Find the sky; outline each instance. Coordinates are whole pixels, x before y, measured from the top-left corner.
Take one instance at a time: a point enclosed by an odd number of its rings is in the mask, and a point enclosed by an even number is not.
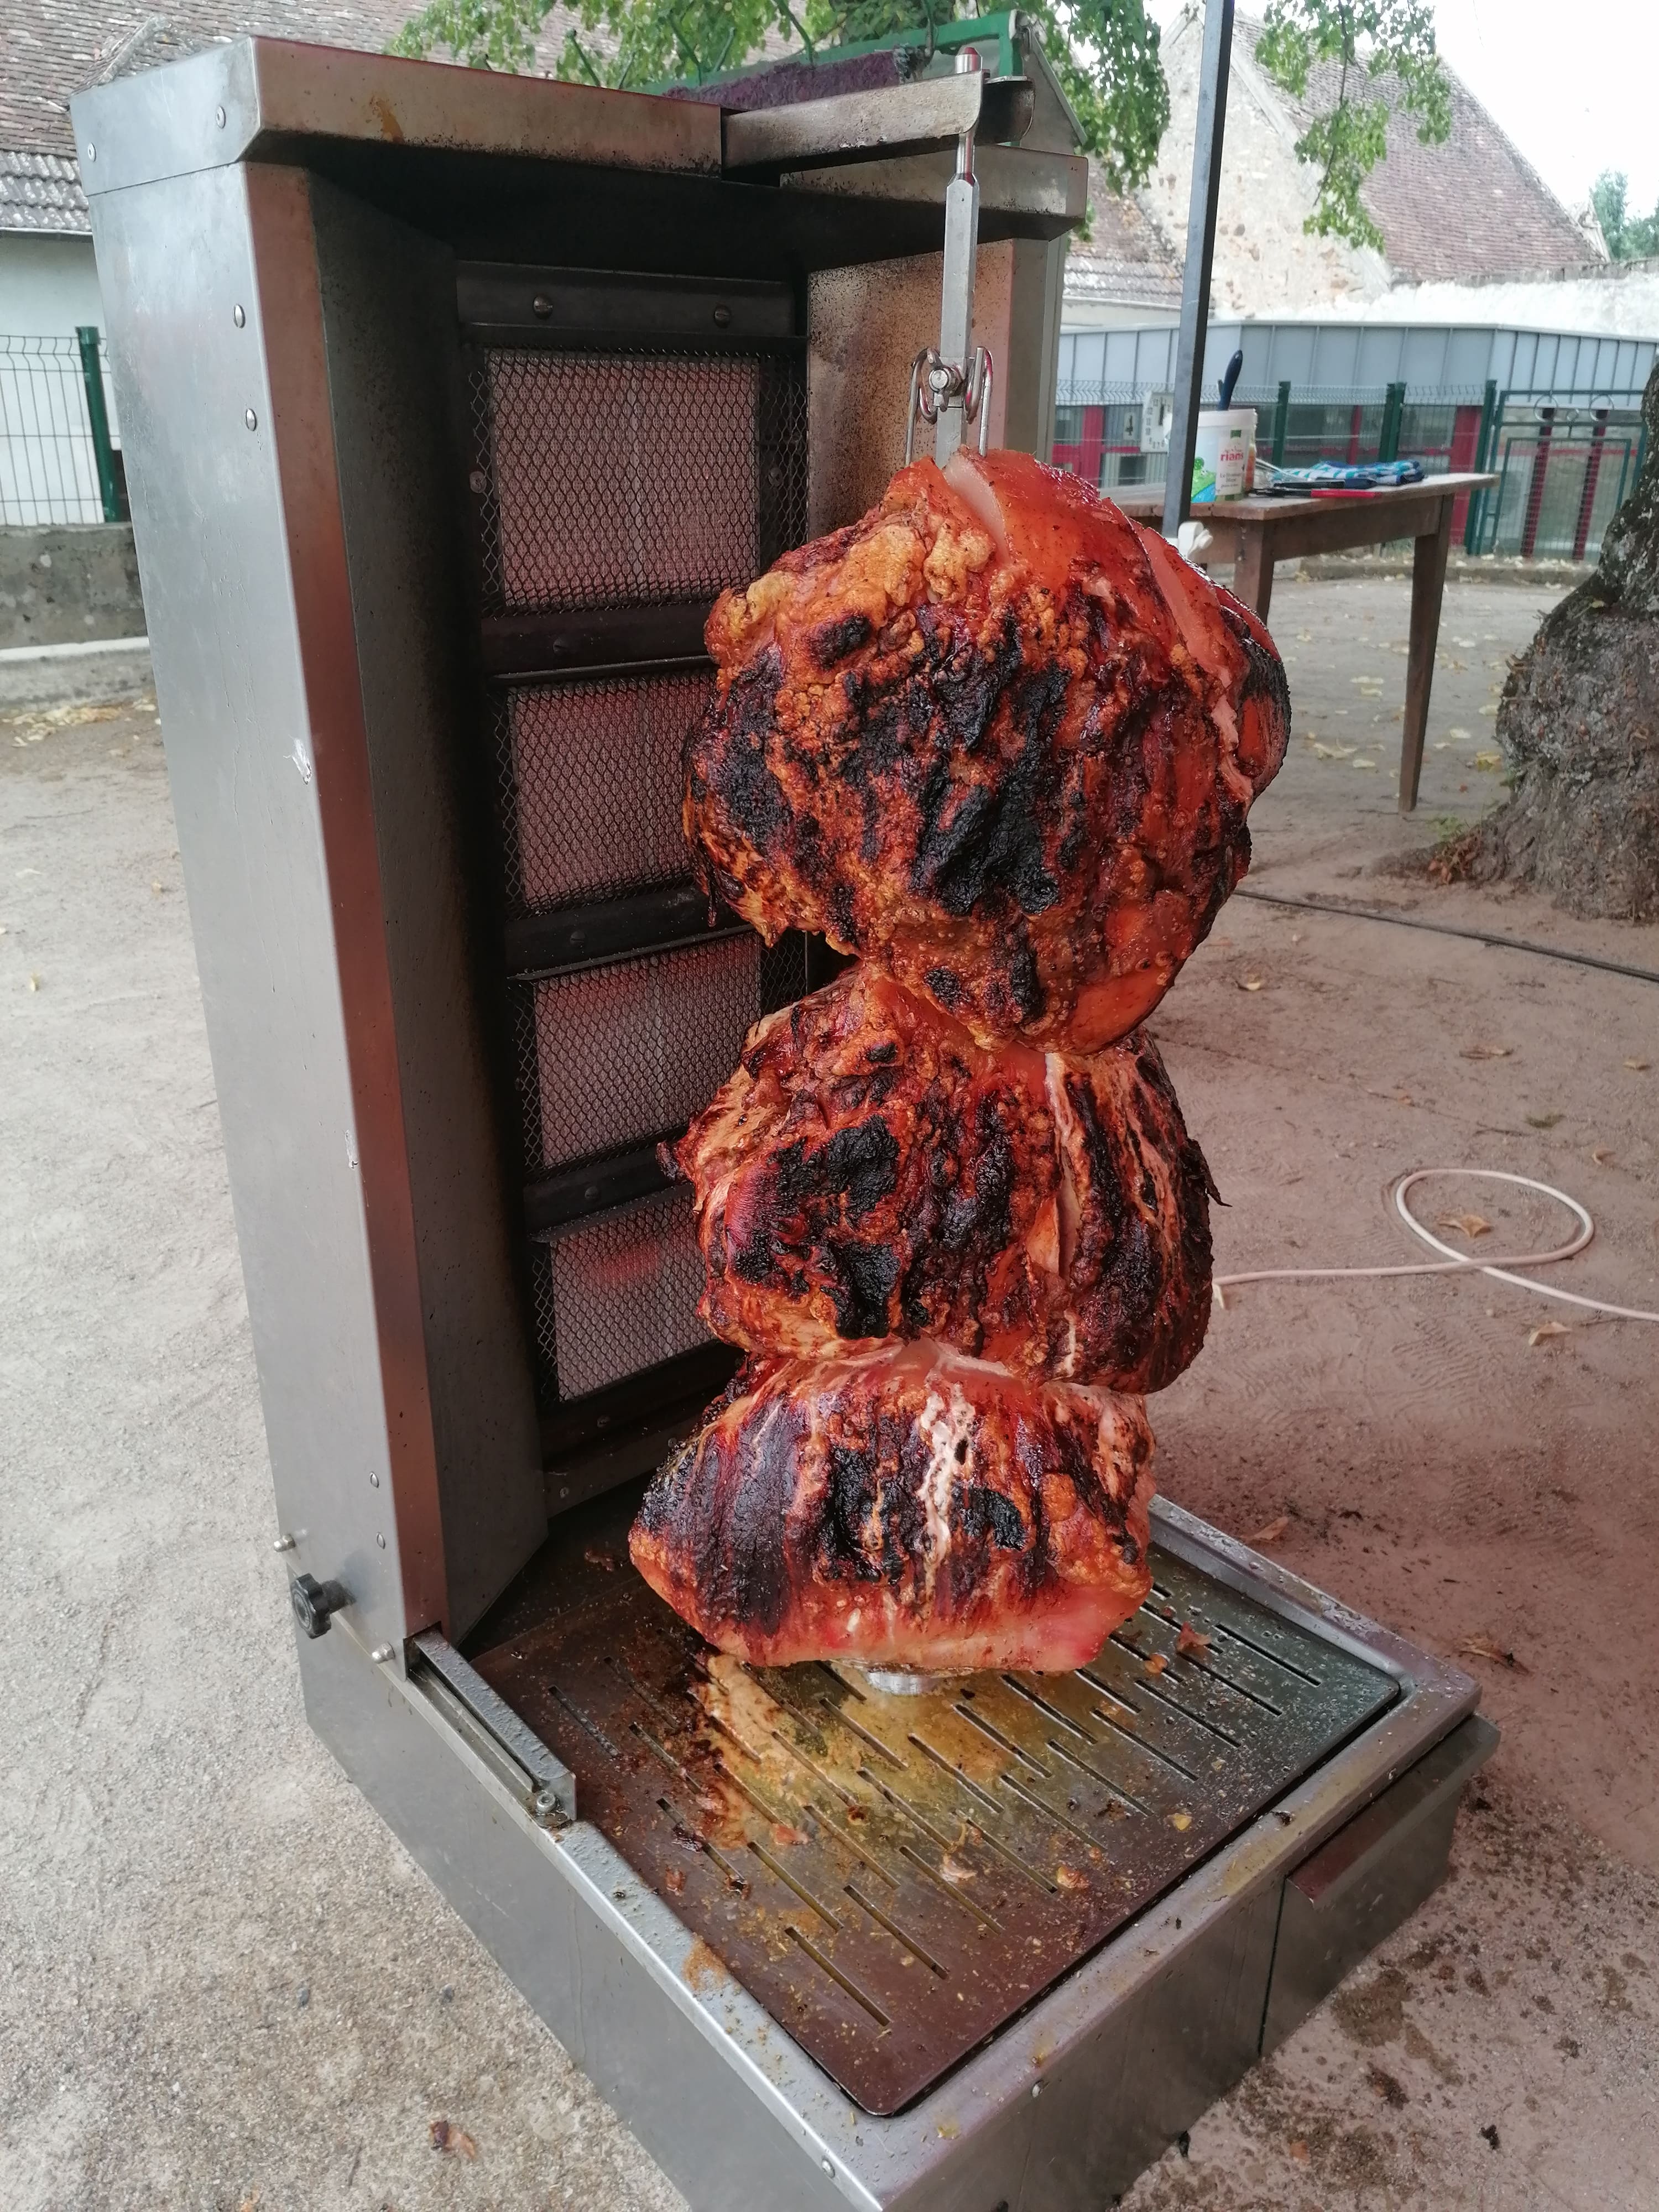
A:
[[[1562,201],[1573,210],[1583,204],[1597,174],[1606,167],[1627,173],[1632,211],[1646,214],[1659,200],[1659,0],[1599,0],[1594,8],[1569,5],[1567,0],[1434,0],[1437,43],[1443,56]],[[1149,0],[1149,12],[1165,23],[1179,13],[1183,0]],[[1259,17],[1265,10],[1265,0],[1242,0],[1243,11]]]

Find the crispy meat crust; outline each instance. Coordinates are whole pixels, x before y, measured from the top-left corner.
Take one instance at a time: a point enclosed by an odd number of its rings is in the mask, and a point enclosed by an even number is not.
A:
[[[1069,1060],[1012,1043],[988,1052],[950,1018],[861,963],[819,992],[768,1018],[751,1032],[738,1069],[675,1150],[676,1164],[693,1182],[708,1285],[701,1310],[715,1333],[751,1352],[811,1358],[854,1340],[926,1336],[1012,1369],[1141,1393],[1166,1386],[1197,1356],[1210,1313],[1209,1176],[1152,1041],[1139,1030],[1092,1058]]]
[[[819,931],[958,1018],[982,1043],[1015,1036],[1057,1051],[1091,1054],[1135,1027],[1163,994],[1249,863],[1246,809],[1281,763],[1290,724],[1284,671],[1264,627],[1237,603],[1077,480],[1016,453],[953,461],[948,478],[929,460],[905,468],[862,521],[791,553],[744,592],[723,594],[705,632],[719,674],[714,700],[688,741],[685,826],[709,890],[774,940],[787,927]]]
[[[1147,1595],[1151,1437],[1140,1401],[1068,1384],[1025,1382],[928,1344],[906,1344],[817,1363],[786,1362],[733,1392],[651,1484],[629,1537],[633,1561],[654,1589],[716,1648],[757,1665],[847,1657],[863,1666],[958,1672],[1009,1667],[1060,1671],[1085,1663]]]

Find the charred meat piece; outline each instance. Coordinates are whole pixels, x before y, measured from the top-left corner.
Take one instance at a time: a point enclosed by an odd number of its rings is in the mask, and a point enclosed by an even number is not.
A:
[[[1267,631],[1255,617],[1078,480],[1015,452],[908,465],[862,521],[791,553],[745,591],[724,593],[706,626],[718,688],[688,743],[685,826],[709,890],[773,940],[788,927],[821,932],[954,1015],[983,1043],[1015,1036],[1062,1052],[1089,1054],[1128,1032],[1153,1008],[1248,866],[1247,808],[1281,764],[1290,726],[1285,676]]]
[[[753,1352],[820,1358],[858,1340],[926,1336],[1015,1370],[1144,1393],[1171,1382],[1200,1350],[1210,1310],[1209,1176],[1152,1042],[1139,1030],[1091,1058],[1067,1059],[1013,1042],[987,1051],[957,1022],[862,963],[817,993],[769,1017],[751,1031],[738,1069],[674,1151],[673,1160],[693,1183],[708,1284],[701,1310],[715,1333]]]
[[[817,1362],[784,1362],[738,1385],[649,1486],[629,1537],[632,1559],[651,1586],[714,1647],[757,1665],[844,1658],[862,1666],[947,1673],[1009,1667],[1060,1672],[1085,1663],[1147,1595],[1151,1437],[1140,1401],[1072,1384],[1026,1382],[931,1344],[913,1342]]]

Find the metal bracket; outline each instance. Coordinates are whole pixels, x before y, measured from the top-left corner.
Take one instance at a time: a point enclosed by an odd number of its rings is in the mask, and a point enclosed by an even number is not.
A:
[[[413,1639],[415,1650],[454,1701],[524,1779],[524,1794],[527,1808],[540,1826],[557,1829],[577,1819],[575,1779],[568,1768],[436,1630],[422,1632]]]
[[[912,461],[917,416],[934,426],[934,459],[942,465],[963,444],[967,427],[977,422],[980,453],[986,452],[994,365],[988,349],[973,346],[972,331],[980,194],[975,167],[975,128],[971,123],[958,135],[956,173],[945,193],[940,334],[937,349],[923,349],[913,361],[906,436],[906,463]],[[969,76],[981,71],[982,64],[975,48],[969,45],[956,54],[957,74]]]
[[[978,425],[978,449],[982,455],[988,449],[988,404],[994,381],[994,359],[988,349],[976,347],[965,373],[960,365],[943,360],[938,349],[926,347],[918,353],[912,364],[905,454],[907,465],[913,460],[915,429],[918,418],[937,426],[945,408],[958,405],[964,422]],[[943,458],[939,440],[936,431],[935,459]]]

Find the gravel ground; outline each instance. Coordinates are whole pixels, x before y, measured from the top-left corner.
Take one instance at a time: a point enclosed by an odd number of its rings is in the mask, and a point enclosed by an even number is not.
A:
[[[0,2207],[326,2211],[333,2206],[666,2212],[682,2202],[343,1778],[303,1725],[218,1124],[155,714],[0,721],[0,1243],[1,1693],[15,1729],[0,1816]],[[1529,1342],[1547,1307],[1473,1279],[1236,1296],[1196,1369],[1155,1407],[1165,1489],[1240,1534],[1283,1517],[1287,1563],[1443,1652],[1485,1637],[1517,1664],[1474,1662],[1505,1740],[1462,1820],[1451,1881],[1367,1968],[1130,2192],[1134,2212],[1370,2212],[1390,2206],[1645,2212],[1659,2201],[1659,1796],[1651,1560],[1659,1534],[1651,1338],[1614,1323]],[[1592,1206],[1602,1234],[1573,1279],[1629,1303],[1659,1304],[1659,1001],[1650,987],[1435,937],[1236,901],[1158,1024],[1182,1097],[1231,1206],[1217,1229],[1221,1267],[1404,1257],[1381,1194],[1402,1167],[1464,1161],[1544,1176]],[[1273,612],[1297,704],[1292,758],[1260,810],[1255,889],[1324,893],[1659,964],[1659,933],[1573,925],[1528,898],[1404,884],[1376,865],[1498,796],[1488,707],[1548,595],[1461,583],[1449,590],[1422,811],[1401,826],[1391,792],[1408,592],[1371,580],[1280,585]],[[1486,1185],[1445,1186],[1512,1234],[1536,1224],[1519,1202],[1501,1217]]]

